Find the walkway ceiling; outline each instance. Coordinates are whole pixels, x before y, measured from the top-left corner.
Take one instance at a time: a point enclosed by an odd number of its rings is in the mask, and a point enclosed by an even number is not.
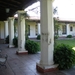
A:
[[[12,17],[15,13],[17,10],[22,10],[32,4],[38,0],[0,0],[0,21],[4,21],[5,20],[9,17]]]

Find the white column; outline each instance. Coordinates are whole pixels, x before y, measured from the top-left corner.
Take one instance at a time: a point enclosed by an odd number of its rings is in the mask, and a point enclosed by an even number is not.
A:
[[[69,33],[70,29],[69,24],[67,24],[67,35],[69,35]]]
[[[54,30],[53,17],[53,9],[52,4],[53,0],[41,0],[40,4],[41,2],[41,59],[39,64],[37,65],[40,67],[44,70],[47,69],[54,68],[57,66],[55,65],[54,64],[53,58],[54,44]],[[38,66],[37,69],[39,69]]]
[[[38,23],[38,36],[40,33],[40,23]]]
[[[8,35],[8,21],[4,21],[4,37],[5,39]]]
[[[25,16],[22,14],[25,14],[25,11],[18,11],[18,49],[17,53],[20,54],[24,54],[28,52],[25,50]]]
[[[9,34],[9,45],[10,49],[12,47],[14,47],[13,44],[14,32],[14,17],[10,17],[8,18],[8,22]]]

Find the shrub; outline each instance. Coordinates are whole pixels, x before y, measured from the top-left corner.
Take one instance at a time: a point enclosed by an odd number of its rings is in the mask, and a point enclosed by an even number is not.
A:
[[[25,46],[26,50],[28,50],[28,53],[32,53],[33,54],[38,52],[39,50],[39,44],[36,42],[29,40],[27,40]]]
[[[56,35],[55,34],[54,39],[58,39],[58,37],[60,36]]]
[[[56,41],[57,40],[59,36],[57,35],[55,35],[54,38],[54,49],[57,44]]]
[[[72,38],[72,35],[67,35],[67,38]]]
[[[30,39],[29,38],[27,34],[25,36],[26,41]]]
[[[16,47],[18,47],[18,38],[16,36],[13,40],[13,45]]]
[[[39,36],[38,34],[37,39],[40,40],[40,35]]]
[[[9,43],[9,35],[5,38],[5,41],[8,45]]]
[[[72,67],[75,63],[75,51],[69,46],[64,44],[60,44],[62,45],[59,45],[55,48],[54,53],[54,60],[55,64],[59,64],[59,67],[58,65],[59,69],[68,69]]]

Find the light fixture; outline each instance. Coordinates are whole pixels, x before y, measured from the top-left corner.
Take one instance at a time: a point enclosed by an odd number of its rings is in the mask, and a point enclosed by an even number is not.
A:
[[[8,8],[6,8],[6,13],[9,13],[10,9]]]

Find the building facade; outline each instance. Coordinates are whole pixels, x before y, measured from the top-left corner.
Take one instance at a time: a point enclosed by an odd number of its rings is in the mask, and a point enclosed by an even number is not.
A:
[[[75,21],[62,20],[58,20],[57,22],[58,26],[58,28],[55,32],[55,35],[58,35],[60,37],[66,37],[67,35],[71,35],[75,37]],[[38,36],[36,35],[41,35],[41,27],[40,20],[38,19],[30,19],[27,23],[28,27],[27,32],[29,38],[35,38]],[[5,26],[3,21],[0,21],[0,39],[5,39],[6,36],[8,35],[9,35],[8,31],[6,30],[5,32]],[[16,22],[15,27],[16,27],[15,36],[18,36],[17,29],[17,24]],[[4,34],[6,33],[7,35],[5,36]],[[7,27],[8,27],[8,26],[7,25]]]

